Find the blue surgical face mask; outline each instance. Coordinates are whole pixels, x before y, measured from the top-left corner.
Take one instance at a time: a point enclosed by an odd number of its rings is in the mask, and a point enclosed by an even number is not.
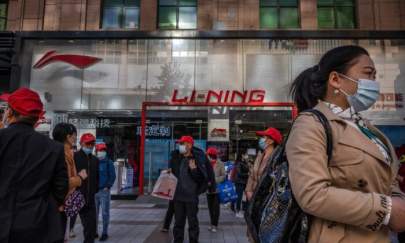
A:
[[[105,159],[107,154],[106,151],[100,151],[98,152],[97,153],[97,158],[101,160]]]
[[[351,96],[346,91],[340,90],[343,94],[345,94],[348,102],[355,112],[359,112],[367,110],[373,106],[378,99],[380,94],[380,84],[376,81],[365,79],[360,79],[356,80],[343,74],[339,74],[351,81],[356,82],[358,85],[357,92]]]
[[[182,154],[186,154],[187,152],[186,145],[179,145],[179,152]]]
[[[85,154],[88,155],[92,154],[93,150],[93,148],[89,148],[83,147],[82,149]]]
[[[258,141],[260,149],[265,150],[267,146],[266,141],[266,139],[262,137],[259,139],[259,143]]]

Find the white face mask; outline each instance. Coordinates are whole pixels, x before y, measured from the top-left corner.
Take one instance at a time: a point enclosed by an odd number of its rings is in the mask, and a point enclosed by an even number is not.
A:
[[[186,154],[187,152],[186,145],[179,145],[179,152],[182,154]]]
[[[105,159],[107,154],[106,151],[99,151],[101,152],[97,152],[97,156],[100,160]]]

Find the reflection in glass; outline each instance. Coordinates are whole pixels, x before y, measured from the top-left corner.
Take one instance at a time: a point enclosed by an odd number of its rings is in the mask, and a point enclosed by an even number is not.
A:
[[[160,7],[159,10],[159,28],[162,29],[175,29],[177,20],[176,7]]]
[[[139,28],[139,8],[125,8],[125,28],[130,28],[132,29],[137,28],[135,29]]]
[[[261,8],[260,11],[260,24],[261,28],[266,28],[273,29],[278,27],[278,17],[277,8]]]
[[[179,10],[179,29],[195,29],[197,26],[197,17],[196,8],[194,7],[180,7]]]
[[[103,28],[107,29],[120,28],[120,22],[121,8],[117,7],[110,7],[104,9],[103,18]]]
[[[298,12],[297,8],[281,8],[280,11],[280,28],[297,28],[299,27]]]

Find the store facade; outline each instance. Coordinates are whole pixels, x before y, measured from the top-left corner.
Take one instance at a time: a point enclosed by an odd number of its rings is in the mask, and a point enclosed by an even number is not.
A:
[[[161,170],[166,168],[170,153],[175,147],[175,140],[182,135],[193,135],[199,147],[215,146],[220,148],[223,161],[234,160],[238,153],[246,149],[253,157],[257,151],[254,132],[270,126],[277,127],[286,134],[295,116],[288,93],[291,82],[301,71],[316,64],[323,53],[336,46],[351,44],[360,45],[367,49],[375,62],[382,88],[380,99],[373,108],[364,115],[383,130],[398,148],[405,143],[405,39],[376,37],[372,38],[346,38],[307,36],[292,37],[289,33],[273,39],[271,33],[256,35],[215,34],[206,36],[176,34],[172,31],[169,37],[164,33],[134,37],[112,37],[106,34],[98,38],[67,37],[63,38],[42,34],[35,37],[27,33],[22,39],[20,58],[21,73],[19,86],[26,86],[38,91],[45,103],[47,117],[37,129],[49,134],[57,122],[69,122],[76,125],[80,133],[93,132],[99,140],[107,143],[109,156],[115,161],[120,174],[114,193],[125,194],[149,193]]]

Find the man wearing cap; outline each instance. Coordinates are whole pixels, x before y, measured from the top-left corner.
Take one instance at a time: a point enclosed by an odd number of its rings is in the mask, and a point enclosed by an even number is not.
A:
[[[263,174],[271,160],[271,157],[276,146],[282,144],[282,136],[279,130],[275,128],[271,127],[263,131],[259,131],[255,134],[260,137],[258,144],[261,151],[258,155],[250,172],[248,182],[245,190],[247,201],[251,200],[253,194]]]
[[[207,190],[209,174],[213,174],[212,169],[209,172],[209,162],[203,150],[200,149],[194,146],[194,139],[190,136],[182,136],[177,142],[179,145],[179,149],[173,152],[170,159],[169,166],[173,174],[177,177],[178,181],[173,201],[175,218],[175,225],[173,230],[174,240],[175,243],[183,243],[184,239],[184,227],[187,219],[189,226],[189,243],[197,243],[199,238],[199,224],[197,215],[198,211],[198,199],[199,195]]]
[[[74,158],[76,165],[77,170],[80,171],[83,169],[87,170],[88,175],[87,179],[83,181],[80,190],[84,196],[86,201],[86,205],[82,209],[79,214],[82,222],[83,227],[84,239],[84,243],[93,243],[95,239],[99,237],[96,234],[97,229],[96,216],[95,195],[98,191],[99,187],[99,160],[92,154],[94,149],[96,140],[95,136],[90,133],[86,133],[81,136],[80,141],[81,149],[75,153]]]
[[[38,94],[28,88],[21,88],[11,94],[1,95],[0,99],[9,103],[2,120],[6,128],[0,130],[0,238],[0,242],[18,243],[29,242],[54,242],[63,239],[64,233],[60,227],[61,223],[58,207],[63,203],[69,187],[64,155],[64,146],[33,130],[34,126],[43,113],[43,105]]]
[[[116,178],[115,167],[114,169],[113,161],[107,157],[107,147],[105,143],[101,143],[96,145],[96,155],[99,160],[99,191],[95,196],[96,202],[96,206],[97,218],[96,222],[98,222],[100,207],[101,206],[103,229],[100,241],[106,241],[108,238],[108,229],[110,213],[110,201],[111,199],[110,190],[114,183]]]

